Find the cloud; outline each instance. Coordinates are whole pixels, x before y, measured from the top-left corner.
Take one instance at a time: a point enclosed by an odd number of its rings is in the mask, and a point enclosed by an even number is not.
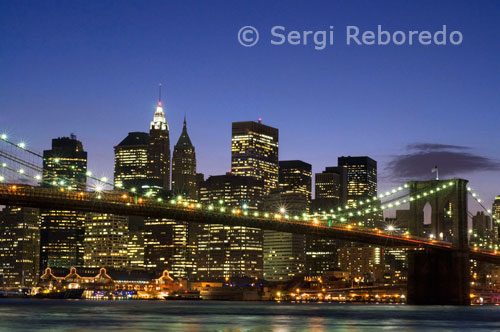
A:
[[[469,150],[470,148],[471,147],[452,145],[441,144],[427,143],[414,143],[407,146],[407,150],[428,151],[433,151],[454,150]]]
[[[459,174],[464,174],[481,171],[500,171],[500,162],[485,156],[478,155],[470,152],[471,147],[428,143],[415,143],[407,146],[407,153],[394,156],[387,166],[387,171],[392,174],[393,178],[408,180],[420,180],[434,178],[430,170],[436,166],[439,168],[440,177],[450,177]]]

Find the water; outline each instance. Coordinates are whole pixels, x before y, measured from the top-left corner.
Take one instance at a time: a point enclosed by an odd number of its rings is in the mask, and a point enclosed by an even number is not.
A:
[[[500,331],[500,307],[492,306],[458,307],[444,306],[420,307],[401,305],[382,305],[308,304],[273,303],[261,302],[161,301],[111,301],[20,299],[0,299],[0,331],[70,331],[74,332],[95,331],[184,331],[195,332],[228,331],[277,332],[310,331],[318,332],[331,331],[450,331],[458,330],[477,331]]]

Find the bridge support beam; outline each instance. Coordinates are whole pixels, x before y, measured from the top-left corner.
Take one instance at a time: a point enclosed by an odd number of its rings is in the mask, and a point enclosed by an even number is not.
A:
[[[408,260],[408,289],[407,300],[408,304],[421,305],[470,305],[470,266],[469,254],[464,251],[453,251],[429,250],[427,251],[414,251],[409,253]]]

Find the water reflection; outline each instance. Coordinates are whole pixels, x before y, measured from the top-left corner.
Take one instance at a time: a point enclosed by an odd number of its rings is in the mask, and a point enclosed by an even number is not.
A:
[[[477,331],[487,331],[500,330],[500,323],[496,318],[500,313],[500,307],[424,307],[376,305],[302,304],[255,302],[213,302],[201,301],[197,302],[171,301],[87,301],[0,299],[0,331],[75,331],[82,332],[104,330],[108,332],[119,331],[182,331],[205,332],[209,331],[274,332],[286,332],[309,331],[315,332],[340,331],[446,331],[458,329]]]

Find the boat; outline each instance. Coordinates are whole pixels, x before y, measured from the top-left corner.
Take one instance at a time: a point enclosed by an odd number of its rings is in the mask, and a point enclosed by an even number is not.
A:
[[[179,290],[172,292],[172,293],[165,296],[164,297],[165,300],[201,300],[200,292],[198,291]]]
[[[55,290],[46,292],[42,291],[32,296],[35,298],[39,298],[60,299],[79,299],[83,296],[84,289],[67,289],[63,291],[61,291]]]

